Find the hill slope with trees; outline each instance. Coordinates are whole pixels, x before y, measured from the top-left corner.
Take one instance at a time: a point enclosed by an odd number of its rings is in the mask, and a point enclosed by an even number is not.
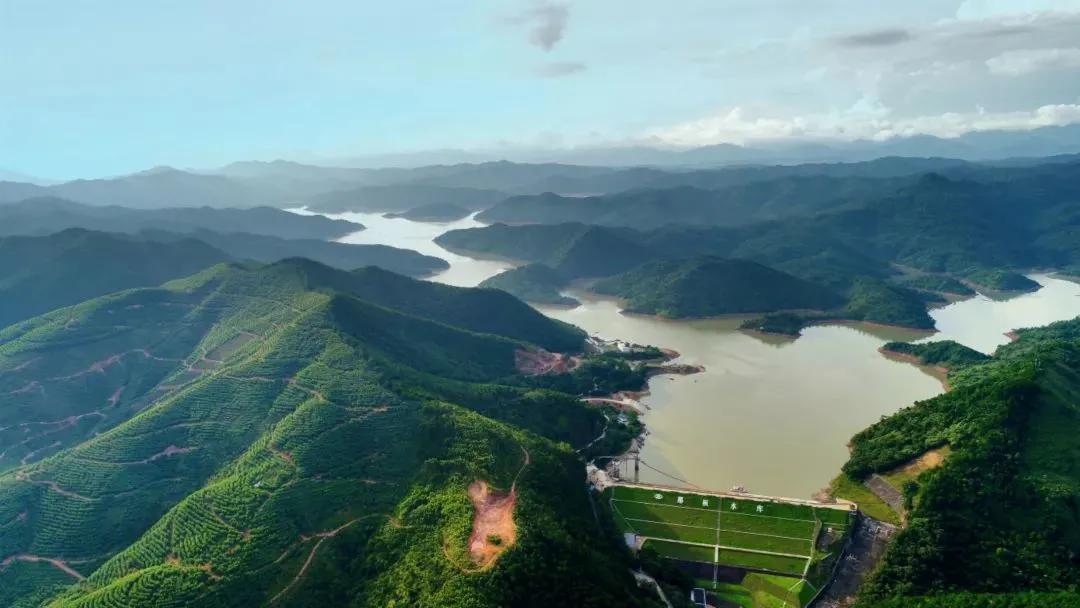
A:
[[[598,282],[591,288],[598,293],[617,296],[627,300],[627,311],[675,318],[698,317],[751,312],[769,312],[788,309],[829,309],[841,304],[844,299],[830,290],[754,262],[710,257],[699,257],[685,260],[666,260],[647,263],[632,270]]]
[[[941,467],[924,472],[904,490],[910,505],[906,527],[900,531],[861,596],[858,606],[958,606],[1003,605],[1033,606],[1067,591],[1075,600],[1080,570],[1076,557],[1080,549],[1080,455],[1075,438],[1080,429],[1080,323],[1080,318],[1019,332],[1017,341],[999,348],[992,358],[982,363],[971,362],[950,374],[951,391],[915,404],[857,434],[852,441],[852,454],[843,471],[857,480],[905,463],[932,449],[948,445],[952,451]],[[1007,594],[997,599],[983,594]]]
[[[322,216],[304,216],[269,207],[255,207],[246,209],[198,207],[141,209],[115,206],[92,206],[54,198],[36,198],[0,205],[0,236],[17,235],[44,235],[71,228],[79,228],[109,232],[137,233],[142,230],[158,230],[185,233],[201,230],[229,233],[249,233],[289,239],[335,239],[363,229],[362,225],[350,221],[330,219]]]
[[[566,394],[530,388],[515,369],[516,352],[543,344],[581,347],[582,332],[546,318],[503,292],[440,287],[369,268],[352,274],[298,259],[265,266],[219,265],[186,279],[97,298],[0,330],[0,603],[6,606],[234,606],[238,605],[657,606],[634,584],[625,552],[596,528],[574,449],[588,444],[613,422]],[[474,511],[468,489],[478,480],[512,496],[515,535],[491,540],[502,554],[487,567],[478,567],[469,545]]]
[[[135,287],[154,286],[171,279],[182,277],[217,263],[230,259],[227,254],[199,240],[184,236],[167,242],[142,239],[126,235],[104,233],[77,229],[70,229],[44,237],[0,237],[0,327],[59,308],[108,293]]]
[[[576,305],[580,303],[576,300],[560,294],[560,290],[567,282],[565,278],[550,268],[542,264],[534,263],[511,269],[489,278],[480,283],[479,287],[498,289],[502,290],[526,301],[544,304],[567,305]]]

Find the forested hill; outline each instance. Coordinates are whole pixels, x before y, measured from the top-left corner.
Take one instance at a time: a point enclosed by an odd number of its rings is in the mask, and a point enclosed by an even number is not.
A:
[[[166,241],[174,239],[195,238],[228,253],[233,259],[263,262],[273,262],[292,257],[304,257],[336,268],[349,270],[367,266],[375,266],[401,274],[418,277],[425,276],[447,269],[449,265],[445,260],[406,249],[383,245],[346,243],[307,238],[289,239],[257,234],[231,232],[224,233],[201,229],[187,233],[174,233],[157,230],[142,230],[137,234],[150,239]]]
[[[272,262],[291,256],[304,256],[345,270],[373,266],[408,275],[426,275],[449,267],[444,260],[412,251],[377,245],[356,245],[309,239],[287,239],[251,234],[221,234],[205,230],[186,233],[143,231],[133,235],[98,232],[81,229],[69,229],[46,236],[22,236],[0,237],[0,327],[64,306],[123,289],[158,285],[167,280],[183,277],[222,261],[249,261]]]
[[[1041,267],[1066,267],[1080,262],[1080,241],[1074,237],[1080,218],[1080,181],[1075,178],[1075,165],[1065,165],[1046,175],[996,183],[956,180],[933,174],[925,175],[906,188],[864,201],[861,205],[803,218],[764,222],[736,228],[671,225],[653,230],[606,229],[626,244],[635,261],[643,255],[674,258],[705,254],[755,260],[801,277],[841,285],[857,275],[885,276],[893,272],[889,264],[897,263],[925,271],[948,273],[958,277],[985,280],[984,270]],[[460,249],[548,263],[584,230],[580,224],[511,226],[501,225],[446,233],[438,242]],[[608,250],[607,256],[621,257],[622,246]]]
[[[92,206],[54,198],[33,198],[14,203],[0,205],[0,236],[15,235],[44,235],[75,227],[98,231],[135,233],[144,230],[161,230],[184,233],[200,230],[247,233],[294,239],[329,239],[338,238],[363,229],[361,224],[318,216],[303,216],[270,207],[258,207],[243,209],[222,209],[206,207],[139,209],[115,206]]]
[[[582,224],[569,223],[560,225],[512,226],[498,224],[483,228],[448,231],[436,238],[435,242],[448,249],[476,255],[492,255],[545,264],[567,280],[608,276],[628,270],[648,261],[661,257],[658,252],[639,244],[632,232]]]
[[[628,311],[676,318],[713,316],[723,314],[802,309],[830,309],[838,306],[844,301],[840,295],[820,286],[753,262],[709,257],[700,257],[683,260],[665,260],[648,263],[628,272],[598,282],[592,289],[598,293],[626,298]]]
[[[1080,262],[1080,181],[1076,180],[1075,162],[1027,170],[1000,170],[993,182],[984,175],[982,181],[952,179],[936,174],[923,175],[897,191],[815,215],[732,227],[669,225],[651,230],[594,226],[576,223],[519,225],[496,224],[481,228],[451,231],[436,239],[440,244],[460,251],[522,259],[546,264],[568,279],[611,276],[651,262],[707,256],[754,261],[848,296],[847,317],[931,328],[925,307],[939,289],[971,294],[971,287],[995,290],[1026,290],[1038,287],[1021,274],[1029,268],[1075,268]]]
[[[79,229],[70,229],[44,237],[0,237],[0,327],[58,308],[74,304],[93,297],[128,288],[157,285],[168,280],[189,275],[204,268],[229,259],[227,254],[201,241],[188,237],[180,237],[168,242],[143,239],[125,235],[96,232]]]
[[[525,301],[537,303],[575,306],[579,304],[577,300],[560,294],[560,290],[568,282],[565,278],[552,269],[542,264],[533,263],[510,269],[483,281],[479,286],[486,288],[500,289]]]
[[[574,452],[604,431],[604,417],[567,394],[514,388],[518,351],[581,344],[582,332],[550,320],[500,291],[439,287],[371,269],[349,274],[306,261],[290,260],[267,266],[219,265],[186,279],[98,298],[0,330],[0,604],[6,606],[439,606],[656,606],[639,596],[623,552],[598,533],[582,482],[581,461]],[[474,511],[467,489],[478,480],[510,496],[516,528],[480,539],[498,559],[478,562],[469,545]]]
[[[1080,572],[1080,454],[1076,438],[1080,432],[1080,317],[1041,328],[1018,331],[1018,341],[999,348],[991,359],[982,363],[969,359],[950,375],[951,391],[935,398],[920,402],[870,427],[853,438],[851,458],[843,470],[857,480],[899,466],[934,448],[948,445],[952,451],[942,467],[925,472],[905,491],[911,506],[906,527],[899,533],[863,594],[859,606],[1067,606],[1057,591],[1068,591],[1075,601]],[[993,600],[979,593],[1011,594]]]
[[[902,186],[910,183],[916,178],[874,179],[856,177],[794,176],[709,189],[690,186],[636,189],[601,196],[585,197],[560,196],[552,193],[510,198],[477,215],[477,219],[489,223],[503,222],[513,224],[581,222],[590,224],[648,229],[675,223],[704,226],[739,226],[770,220],[809,216],[822,212],[857,206],[863,201],[897,191]]]

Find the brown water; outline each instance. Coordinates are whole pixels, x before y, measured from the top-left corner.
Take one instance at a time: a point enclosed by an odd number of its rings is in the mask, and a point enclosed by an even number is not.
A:
[[[887,359],[876,350],[888,340],[915,340],[927,337],[925,333],[861,325],[809,327],[798,340],[752,336],[737,330],[740,319],[677,321],[620,314],[617,302],[573,290],[569,293],[584,303],[575,309],[537,307],[548,315],[578,325],[591,334],[672,348],[681,353],[680,362],[704,365],[706,372],[690,376],[660,376],[650,382],[651,394],[642,401],[650,408],[645,418],[649,431],[641,459],[662,472],[707,488],[726,490],[737,484],[757,493],[806,498],[829,483],[848,457],[846,445],[853,434],[905,406],[941,393],[943,385],[927,371],[906,363]],[[1080,314],[1080,284],[1036,274],[1044,289],[1000,302],[979,296],[931,312],[942,332],[928,339],[954,339],[987,353],[1008,340],[1004,333],[1017,327],[1040,325]],[[430,240],[445,230],[479,225],[471,218],[448,224],[424,224],[401,219],[387,220],[376,214],[343,214],[331,216],[363,222],[369,229],[341,239],[346,242],[380,243],[413,249],[448,260],[452,267],[432,280],[458,285],[474,285],[509,266],[505,263],[470,259],[444,250]],[[670,476],[642,467],[642,480],[675,484]]]
[[[847,458],[845,445],[854,433],[904,405],[936,395],[942,390],[941,382],[913,365],[886,359],[875,350],[887,340],[919,338],[924,333],[853,326],[809,327],[798,340],[762,339],[736,330],[741,320],[666,321],[648,317],[622,315],[614,302],[574,293],[585,305],[574,310],[544,310],[549,314],[602,335],[673,348],[683,354],[679,361],[706,366],[706,372],[690,376],[660,376],[650,382],[651,394],[642,400],[650,408],[645,419],[650,433],[641,454],[642,460],[669,475],[643,468],[642,480],[672,484],[669,474],[704,487],[724,490],[740,484],[752,492],[804,498],[825,486]]]

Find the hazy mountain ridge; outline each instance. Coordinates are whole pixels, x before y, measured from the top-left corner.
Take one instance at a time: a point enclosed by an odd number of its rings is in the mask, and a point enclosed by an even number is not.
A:
[[[158,285],[168,280],[185,276],[212,265],[230,259],[227,254],[201,241],[188,237],[180,237],[168,242],[74,228],[44,237],[0,236],[0,327],[37,315],[108,293],[130,288]]]
[[[259,207],[246,209],[199,207],[140,209],[115,206],[92,206],[54,198],[35,198],[0,206],[0,235],[43,235],[70,228],[82,228],[107,232],[136,232],[149,229],[183,232],[202,230],[225,232],[246,232],[282,238],[310,238],[329,239],[338,238],[363,229],[362,224],[316,216],[302,216],[271,207]]]
[[[335,167],[284,161],[234,163],[213,171],[185,171],[164,167],[112,178],[76,180],[48,185],[0,181],[0,201],[15,201],[37,196],[54,196],[91,204],[152,208],[207,205],[223,207],[288,206],[311,203],[342,210],[359,199],[346,193],[371,188],[370,197],[377,197],[378,188],[396,186],[402,189],[447,188],[442,200],[420,197],[412,206],[426,202],[452,202],[475,210],[493,204],[493,194],[476,193],[471,202],[456,200],[452,189],[467,188],[517,194],[538,194],[548,191],[570,194],[612,193],[637,188],[669,188],[679,186],[717,188],[786,176],[826,175],[876,178],[897,177],[929,171],[962,172],[988,167],[1025,166],[1045,157],[1079,154],[1080,125],[1040,128],[1022,136],[1011,132],[972,133],[953,140],[925,137],[902,138],[889,141],[746,148],[726,144],[679,151],[668,151],[637,148],[562,154],[562,158],[546,157],[520,158],[515,162],[471,154],[441,163],[374,168]],[[408,208],[384,196],[377,210],[398,211]]]

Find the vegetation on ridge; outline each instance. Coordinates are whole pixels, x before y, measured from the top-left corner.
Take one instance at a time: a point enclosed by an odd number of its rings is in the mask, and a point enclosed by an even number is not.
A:
[[[989,356],[951,340],[920,343],[888,342],[881,348],[885,351],[913,357],[924,365],[941,366],[951,370],[967,365],[976,364],[988,360]]]
[[[628,573],[628,556],[597,530],[581,480],[581,462],[573,450],[620,423],[562,393],[494,383],[514,373],[515,350],[581,343],[580,331],[548,319],[501,291],[448,288],[369,269],[347,274],[301,259],[264,266],[221,265],[167,285],[104,296],[0,330],[0,556],[0,604],[18,606],[450,605],[513,605],[648,606]],[[467,545],[473,510],[464,489],[478,478],[505,492],[516,478],[517,539],[491,568],[476,572]]]
[[[981,605],[987,592],[1016,594],[1061,592],[1076,593],[1080,567],[1074,556],[1080,551],[1080,519],[1076,506],[1080,496],[1080,456],[1074,439],[1080,430],[1080,373],[1080,318],[1018,333],[1018,341],[1000,347],[990,360],[965,366],[950,375],[952,391],[915,404],[857,434],[852,441],[852,456],[843,471],[857,480],[888,470],[947,442],[953,452],[941,467],[924,472],[916,481],[906,528],[899,533],[861,595],[859,606],[930,605]]]
[[[751,261],[708,257],[700,257],[684,260],[665,260],[648,263],[622,274],[598,282],[591,288],[598,293],[618,296],[627,300],[627,311],[659,315],[672,318],[701,317],[735,313],[766,312],[789,309],[830,309],[842,303],[841,297],[825,288]]]
[[[480,283],[479,287],[500,289],[526,301],[544,304],[566,305],[575,306],[579,304],[577,300],[560,294],[560,290],[567,284],[567,280],[546,265],[533,263],[511,269],[487,279]]]

